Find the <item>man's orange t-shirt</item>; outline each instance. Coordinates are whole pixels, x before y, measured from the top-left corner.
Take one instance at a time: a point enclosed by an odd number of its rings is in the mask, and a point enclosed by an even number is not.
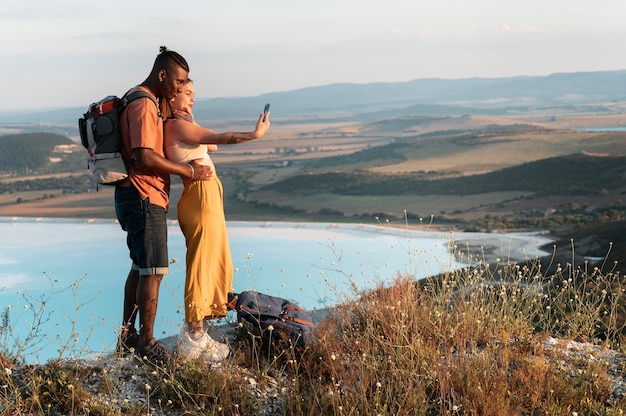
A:
[[[150,203],[160,206],[168,210],[169,200],[170,176],[139,165],[132,150],[140,148],[150,149],[164,158],[163,121],[153,101],[148,98],[140,98],[131,102],[123,112],[120,121],[120,132],[122,139],[122,147],[121,152],[125,159],[130,162],[129,171],[129,177],[133,185],[139,192],[142,199],[149,198]],[[147,89],[137,85],[130,92],[140,90],[150,93]]]

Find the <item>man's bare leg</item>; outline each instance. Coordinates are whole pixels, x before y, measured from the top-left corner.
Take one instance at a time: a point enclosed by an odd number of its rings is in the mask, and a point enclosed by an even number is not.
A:
[[[137,298],[137,289],[139,278],[139,274],[137,270],[131,270],[126,280],[124,292],[123,315],[123,332],[135,327],[136,316],[138,311]]]
[[[124,353],[132,351],[138,347],[139,341],[139,336],[135,327],[135,323],[138,310],[136,297],[139,275],[137,271],[131,269],[127,277],[124,289],[123,312],[122,327],[117,339],[116,351],[120,353]]]
[[[145,346],[154,336],[154,324],[156,317],[158,302],[159,288],[163,275],[145,275],[139,277],[137,286],[136,299],[139,306],[139,315],[141,342]]]

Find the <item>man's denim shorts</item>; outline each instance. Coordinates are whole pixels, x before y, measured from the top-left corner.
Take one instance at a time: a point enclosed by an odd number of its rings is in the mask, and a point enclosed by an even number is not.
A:
[[[117,186],[115,190],[115,209],[118,220],[123,230],[127,232],[127,243],[133,263],[133,270],[139,270],[140,275],[159,275],[168,274],[169,262],[167,244],[167,230],[166,213],[164,208],[150,203],[148,199],[142,200],[137,190],[133,187],[123,187]]]

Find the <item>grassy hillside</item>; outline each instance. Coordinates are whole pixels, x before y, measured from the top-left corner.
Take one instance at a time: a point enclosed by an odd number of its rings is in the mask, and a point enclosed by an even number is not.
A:
[[[294,194],[311,194],[328,192],[344,195],[404,195],[408,194],[431,195],[466,195],[508,191],[530,191],[536,196],[561,195],[583,195],[614,191],[623,187],[626,173],[626,157],[600,157],[581,154],[544,159],[480,175],[463,176],[438,179],[436,172],[420,172],[409,174],[387,174],[369,171],[314,173],[294,176],[263,187],[259,191],[271,191]],[[390,160],[389,153],[395,154],[398,159],[405,157],[401,146],[394,144],[384,147],[394,148],[395,152],[387,152],[386,160]],[[341,159],[354,160],[356,156],[352,155]]]
[[[77,159],[69,153],[65,153],[59,150],[59,146],[70,146],[74,145],[73,141],[66,136],[52,133],[30,133],[26,134],[18,134],[0,135],[0,174],[23,174],[35,172],[44,173],[56,171],[72,171],[78,169]]]
[[[236,201],[250,206],[291,210],[293,215],[337,221],[364,220],[374,221],[375,217],[397,222],[404,222],[405,212],[417,218],[434,216],[436,224],[447,227],[455,224],[463,229],[524,229],[590,221],[616,216],[605,212],[621,205],[626,149],[623,133],[609,132],[597,133],[547,127],[559,121],[542,119],[535,125],[515,119],[484,117],[405,118],[361,124],[353,127],[340,126],[318,131],[317,143],[323,143],[331,137],[339,143],[345,131],[351,131],[350,141],[361,140],[362,146],[359,150],[334,154],[309,152],[301,153],[287,169],[272,169],[272,175],[261,175],[261,170],[237,188]],[[475,126],[482,122],[486,123],[480,129]],[[455,127],[445,131],[446,125]]]
[[[563,129],[543,122],[538,125],[520,124],[519,119],[468,117],[433,117],[425,119],[418,116],[380,122],[361,124],[355,135],[379,139],[367,142],[367,147],[354,153],[320,158],[308,161],[305,166],[307,170],[317,171],[367,169],[386,173],[403,172],[434,172],[456,176],[487,172],[555,156],[564,156],[583,152],[610,155],[626,155],[626,145],[623,132],[600,132],[594,133],[577,130]],[[338,127],[335,133],[338,140],[341,131]],[[504,124],[492,124],[498,121]]]

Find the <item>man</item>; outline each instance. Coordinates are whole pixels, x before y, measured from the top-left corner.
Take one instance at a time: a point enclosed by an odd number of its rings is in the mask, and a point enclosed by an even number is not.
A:
[[[193,161],[188,164],[181,164],[170,161],[164,157],[163,136],[163,119],[168,110],[167,102],[176,96],[188,79],[189,66],[181,55],[162,46],[150,73],[144,82],[129,91],[141,90],[150,93],[160,104],[158,109],[149,98],[137,99],[130,103],[120,117],[120,131],[122,138],[122,153],[128,165],[129,177],[115,187],[116,214],[121,226],[127,233],[127,243],[132,261],[132,266],[125,283],[123,311],[123,324],[117,347],[120,352],[135,350],[140,356],[155,364],[164,364],[171,356],[166,347],[154,338],[154,324],[157,312],[159,288],[163,275],[168,273],[167,227],[166,218],[169,202],[170,173],[185,176],[195,180],[209,180],[212,175],[211,167]],[[137,312],[139,316],[139,334],[135,327]]]

